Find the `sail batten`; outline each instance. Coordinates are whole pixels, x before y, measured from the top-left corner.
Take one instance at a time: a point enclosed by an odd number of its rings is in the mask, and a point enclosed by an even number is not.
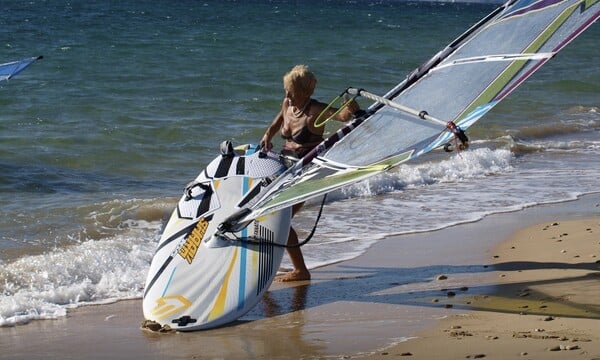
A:
[[[454,60],[452,62],[441,65],[431,71],[437,71],[443,68],[452,66],[470,64],[478,62],[503,61],[528,60],[541,60],[548,59],[552,57],[557,53],[554,52],[550,52],[546,53],[529,53],[507,54],[500,54],[466,58]]]

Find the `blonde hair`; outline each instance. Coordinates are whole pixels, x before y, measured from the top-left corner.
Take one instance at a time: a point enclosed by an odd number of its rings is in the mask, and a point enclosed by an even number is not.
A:
[[[309,70],[308,66],[304,65],[295,65],[289,72],[284,75],[283,79],[284,89],[293,89],[297,92],[303,95],[308,96],[312,95],[316,86],[317,80],[315,75]]]

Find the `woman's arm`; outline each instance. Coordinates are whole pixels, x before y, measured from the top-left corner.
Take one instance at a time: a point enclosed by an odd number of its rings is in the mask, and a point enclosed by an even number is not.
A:
[[[353,100],[351,100],[344,109],[337,114],[334,119],[344,122],[351,120],[353,115],[356,111],[360,110],[360,108],[357,102]],[[333,110],[337,112],[337,109]]]
[[[285,100],[282,108],[278,114],[277,114],[272,122],[267,129],[265,133],[260,141],[260,149],[272,150],[273,145],[271,141],[275,134],[280,130],[283,123],[283,108]]]
[[[332,118],[338,121],[345,122],[351,120],[355,112],[360,110],[358,103],[352,99],[345,108]],[[325,113],[321,114],[323,110],[327,107],[327,104],[317,102],[318,106],[316,106],[315,121],[320,114],[319,123],[320,123],[332,117],[339,109],[339,108],[330,107]],[[311,126],[314,130],[314,122],[312,122]]]

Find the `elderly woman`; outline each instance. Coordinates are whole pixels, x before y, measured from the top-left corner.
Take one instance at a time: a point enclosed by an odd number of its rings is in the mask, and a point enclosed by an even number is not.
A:
[[[285,95],[280,111],[267,129],[260,142],[261,148],[269,150],[273,147],[271,140],[278,131],[285,142],[282,150],[282,154],[300,158],[305,155],[323,140],[324,126],[315,127],[315,122],[321,113],[326,109],[327,105],[311,98],[316,87],[317,79],[306,65],[297,65],[284,75],[283,80]],[[293,271],[276,278],[275,281],[297,281],[310,279],[310,273],[305,264],[300,247],[286,249],[294,267]],[[357,102],[351,101],[345,108],[334,116],[335,121],[348,121],[359,108]],[[294,229],[290,228],[288,245],[298,245],[298,238]],[[339,110],[333,107],[328,109],[326,113],[322,115],[323,120],[332,116]],[[298,212],[303,204],[296,204],[292,210],[292,217]]]

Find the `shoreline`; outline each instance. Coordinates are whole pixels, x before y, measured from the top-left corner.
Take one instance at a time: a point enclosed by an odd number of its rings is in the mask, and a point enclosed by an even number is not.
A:
[[[594,320],[600,312],[600,301],[584,292],[598,290],[600,249],[600,194],[591,194],[569,202],[536,206],[515,212],[492,215],[473,223],[462,224],[443,230],[390,237],[380,241],[355,259],[313,269],[313,281],[288,284],[274,283],[263,300],[248,314],[231,326],[193,333],[158,334],[140,330],[142,319],[141,300],[130,300],[104,305],[91,305],[69,310],[66,318],[37,321],[24,325],[0,329],[0,347],[11,350],[0,353],[0,359],[27,358],[99,359],[108,358],[184,359],[291,358],[390,358],[403,355],[412,358],[432,358],[439,351],[448,358],[463,358],[476,355],[527,358],[523,353],[536,354],[552,342],[577,348],[570,351],[562,350],[544,354],[567,356],[576,354],[600,356],[600,323]],[[571,304],[584,301],[592,315],[584,313],[574,317],[555,306],[565,299],[559,296],[567,288]],[[564,247],[554,252],[550,246],[527,248],[527,239],[545,234],[558,230],[557,239],[541,239]],[[515,313],[514,302],[506,301],[501,309],[496,294],[509,294],[529,306]],[[583,240],[573,241],[578,227],[582,222],[592,231],[580,234]],[[545,306],[543,312],[518,315],[535,305]],[[541,263],[547,264],[536,268],[511,268],[511,266]],[[596,237],[588,249],[582,249],[590,235]],[[528,342],[527,348],[516,352],[518,343]],[[565,330],[554,339],[555,327]],[[544,231],[538,224],[553,225]],[[554,321],[539,320],[550,315]],[[585,261],[586,267],[572,266]],[[551,303],[546,297],[560,299]],[[519,324],[523,319],[534,323]],[[512,338],[512,332],[523,336]],[[509,355],[501,349],[512,349]],[[484,327],[493,323],[494,329]]]
[[[494,358],[511,359],[566,358],[600,359],[600,300],[598,296],[600,288],[600,215],[584,218],[531,225],[517,231],[508,239],[493,249],[492,276],[489,280],[494,289],[490,293],[457,295],[440,302],[450,304],[455,308],[464,310],[447,315],[433,326],[418,333],[416,337],[361,358],[370,359],[391,358],[395,356],[403,356],[420,359],[443,358],[453,359],[466,358]]]

